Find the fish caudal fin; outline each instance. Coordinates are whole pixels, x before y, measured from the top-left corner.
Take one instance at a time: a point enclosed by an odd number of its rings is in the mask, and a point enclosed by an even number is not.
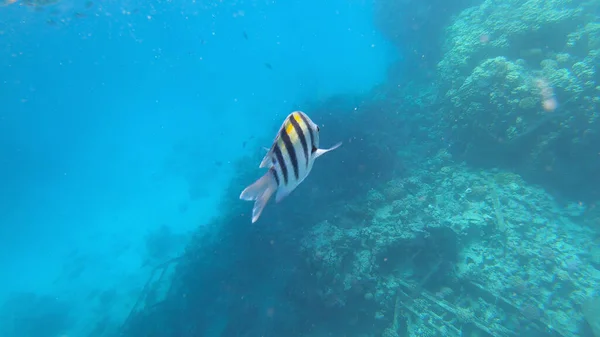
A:
[[[240,198],[241,200],[255,201],[255,203],[252,212],[252,223],[256,222],[260,216],[269,199],[277,189],[277,183],[270,169],[268,172],[255,182],[242,191]]]
[[[315,158],[317,158],[330,151],[332,151],[338,148],[342,145],[342,142],[338,142],[338,143],[331,147],[332,148],[324,149],[317,149],[315,153]]]

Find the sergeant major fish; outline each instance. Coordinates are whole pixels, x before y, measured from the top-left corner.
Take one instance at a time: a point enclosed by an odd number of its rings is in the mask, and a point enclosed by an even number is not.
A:
[[[319,149],[319,128],[304,112],[296,111],[288,115],[278,132],[271,147],[263,159],[259,167],[269,169],[262,177],[242,191],[240,199],[244,200],[255,201],[252,213],[252,223],[257,221],[272,194],[276,192],[276,202],[280,201],[294,190],[309,174],[316,158],[341,146],[341,142],[328,149]]]

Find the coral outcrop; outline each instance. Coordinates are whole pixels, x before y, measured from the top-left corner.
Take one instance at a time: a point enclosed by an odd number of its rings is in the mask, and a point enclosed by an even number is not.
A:
[[[462,145],[457,147],[468,160],[484,162],[488,164],[518,166],[523,174],[551,182],[564,193],[577,193],[581,198],[596,198],[599,191],[588,186],[598,186],[600,179],[596,173],[600,167],[600,124],[598,111],[600,100],[600,76],[597,72],[600,54],[600,34],[594,11],[598,5],[591,1],[578,1],[514,0],[508,1],[486,0],[482,4],[463,11],[448,28],[444,56],[437,66],[448,105],[439,111],[446,126],[453,129],[453,138]],[[582,188],[588,195],[582,196]]]
[[[396,296],[403,296],[405,331],[434,331],[450,336],[459,335],[461,324],[473,323],[480,330],[501,336],[512,333],[527,335],[539,331],[553,330],[563,336],[578,336],[585,317],[579,308],[593,297],[600,280],[600,272],[591,262],[594,258],[590,253],[599,242],[590,241],[594,230],[575,223],[568,205],[561,206],[543,189],[529,185],[518,175],[502,171],[473,171],[461,165],[453,164],[446,152],[442,151],[428,162],[427,169],[402,179],[396,179],[370,192],[365,202],[357,201],[347,206],[336,219],[323,221],[301,243],[311,268],[321,271],[316,274],[322,287],[319,292],[324,302],[333,307],[343,307],[351,303],[351,307],[375,308],[372,319],[390,321],[394,315]],[[446,321],[436,318],[436,310],[445,312]],[[415,332],[411,336],[423,335]]]

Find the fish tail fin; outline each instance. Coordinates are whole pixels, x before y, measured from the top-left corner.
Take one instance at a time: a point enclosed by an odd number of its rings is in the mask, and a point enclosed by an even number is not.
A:
[[[324,149],[317,149],[316,153],[315,154],[315,158],[317,158],[328,152],[332,151],[338,148],[342,145],[342,142],[338,142],[338,143],[331,147],[332,148]]]
[[[268,172],[251,185],[242,191],[240,198],[241,200],[255,201],[252,213],[252,223],[256,222],[260,216],[269,199],[277,189],[277,183],[270,169]]]

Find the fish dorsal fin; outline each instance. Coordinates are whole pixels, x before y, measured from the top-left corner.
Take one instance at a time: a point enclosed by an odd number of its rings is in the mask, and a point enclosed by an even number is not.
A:
[[[338,143],[331,147],[327,149],[317,149],[314,156],[315,159],[330,151],[332,151],[338,148],[342,145],[342,142],[338,142]]]

